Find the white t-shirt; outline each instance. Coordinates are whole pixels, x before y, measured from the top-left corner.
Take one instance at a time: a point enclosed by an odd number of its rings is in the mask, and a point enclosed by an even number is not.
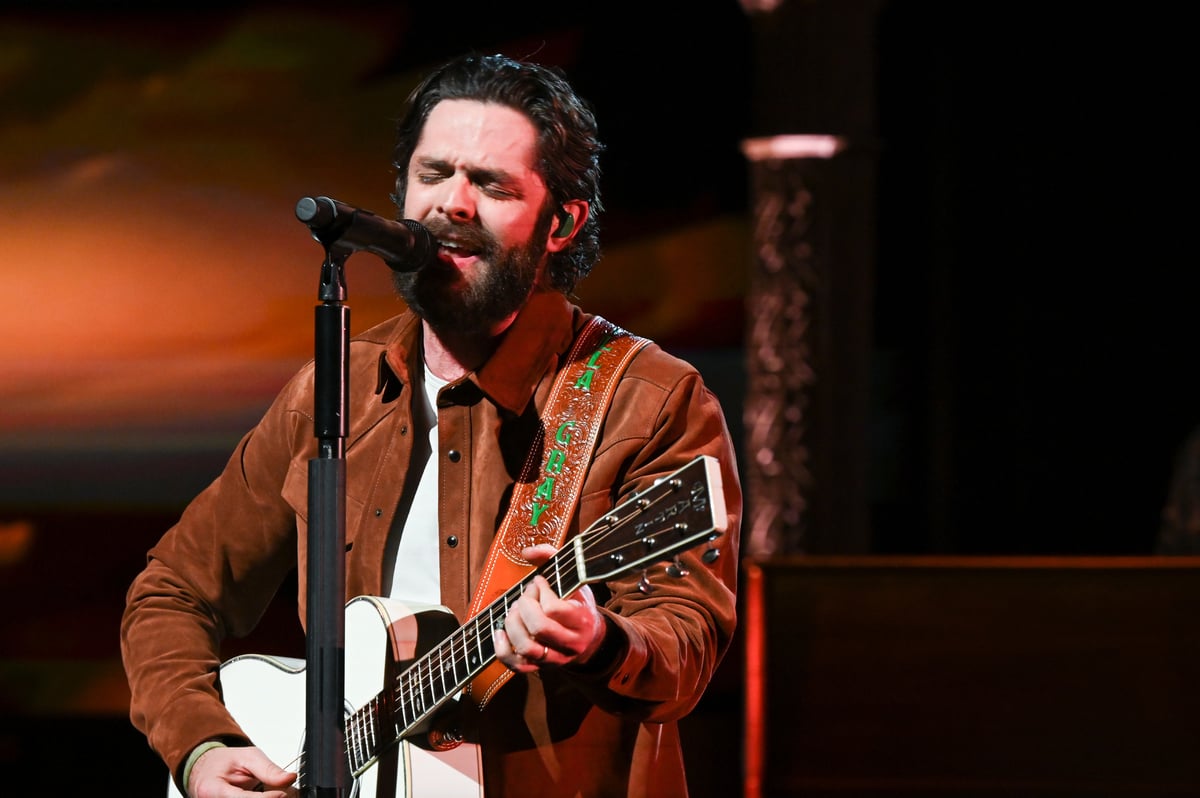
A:
[[[426,365],[423,380],[423,400],[414,409],[414,445],[413,458],[400,507],[410,504],[407,517],[394,523],[388,542],[386,556],[392,563],[390,585],[385,585],[385,591],[391,597],[415,603],[441,604],[440,584],[438,509],[438,458],[434,455],[438,450],[436,398],[439,390],[448,382],[435,376]],[[389,571],[385,563],[385,578]],[[419,480],[411,478],[419,473]]]

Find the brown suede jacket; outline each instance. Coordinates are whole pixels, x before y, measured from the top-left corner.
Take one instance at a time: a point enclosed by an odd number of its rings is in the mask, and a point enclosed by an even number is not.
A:
[[[487,798],[684,796],[687,792],[677,721],[693,709],[729,646],[735,626],[738,546],[742,501],[733,448],[723,411],[694,368],[651,343],[634,357],[620,382],[598,438],[569,537],[585,529],[622,499],[706,453],[720,462],[728,529],[714,544],[721,554],[711,565],[701,561],[702,546],[682,555],[688,576],[671,578],[660,563],[648,571],[653,590],[638,590],[641,571],[593,587],[610,628],[603,661],[594,667],[565,667],[512,677],[477,717]],[[222,639],[250,633],[288,575],[298,568],[300,619],[305,622],[308,467],[317,454],[313,426],[313,363],[289,381],[259,423],[242,439],[221,475],[189,504],[178,522],[148,554],[148,564],[130,586],[121,632],[122,652],[131,692],[131,718],[177,779],[190,751],[204,741],[250,742],[221,702],[218,674]],[[442,603],[463,620],[554,380],[575,337],[590,318],[556,292],[535,293],[484,367],[442,390],[438,409],[439,511]],[[345,451],[346,598],[381,593],[385,547],[413,449],[410,378],[420,364],[420,321],[406,312],[352,339],[349,356],[348,433]]]

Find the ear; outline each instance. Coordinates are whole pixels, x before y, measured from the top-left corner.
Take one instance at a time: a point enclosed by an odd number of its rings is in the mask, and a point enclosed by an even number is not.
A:
[[[585,225],[589,208],[588,202],[583,200],[568,200],[555,212],[555,221],[551,229],[547,244],[547,251],[553,253],[567,248],[577,233]]]

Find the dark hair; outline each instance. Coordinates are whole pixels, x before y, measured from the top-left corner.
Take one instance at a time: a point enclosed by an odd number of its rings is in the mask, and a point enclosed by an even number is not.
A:
[[[598,137],[594,115],[588,104],[576,94],[560,70],[499,55],[465,54],[443,65],[423,79],[407,98],[406,112],[399,123],[393,161],[397,170],[395,202],[402,209],[407,189],[407,168],[424,125],[432,109],[442,100],[463,99],[501,104],[519,111],[531,120],[538,132],[538,171],[546,184],[552,209],[573,198],[589,202],[588,217],[569,247],[550,256],[549,273],[552,286],[567,295],[591,270],[600,257],[598,218],[603,210],[599,185],[600,174],[599,157],[604,148]]]

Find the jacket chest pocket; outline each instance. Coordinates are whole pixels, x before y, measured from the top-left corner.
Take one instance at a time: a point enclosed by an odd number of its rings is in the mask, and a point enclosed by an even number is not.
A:
[[[329,490],[324,484],[311,484],[314,480],[310,477],[311,463],[307,460],[293,460],[290,466],[283,485],[282,496],[295,513],[301,562],[303,562],[307,545],[310,509],[310,490]],[[349,480],[346,479],[347,488],[343,497],[345,518],[346,549],[351,549],[358,526],[357,520],[361,517],[364,504],[362,500],[355,497],[349,488]],[[328,501],[336,501],[338,497],[330,496]],[[349,471],[349,461],[342,464]],[[319,464],[323,467],[329,467],[329,464]]]

